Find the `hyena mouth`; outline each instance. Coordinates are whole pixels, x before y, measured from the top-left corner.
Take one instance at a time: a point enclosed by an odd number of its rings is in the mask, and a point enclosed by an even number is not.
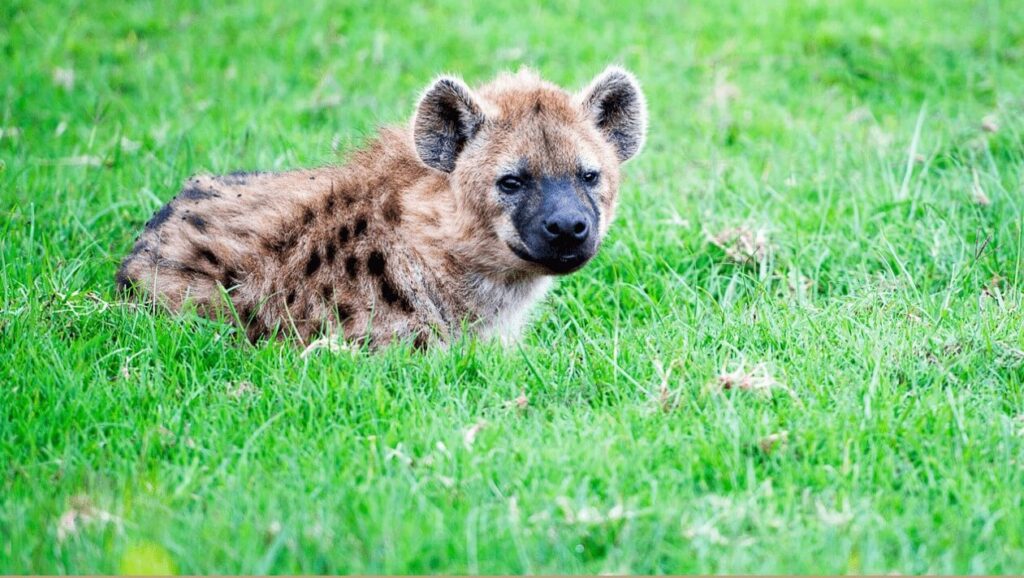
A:
[[[572,273],[583,267],[590,259],[592,255],[581,249],[571,253],[536,256],[519,247],[507,244],[511,251],[522,260],[540,265],[554,274],[560,275],[564,275]]]

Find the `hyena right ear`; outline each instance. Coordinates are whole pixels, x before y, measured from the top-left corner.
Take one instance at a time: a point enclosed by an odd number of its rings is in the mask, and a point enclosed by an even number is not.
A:
[[[413,121],[413,138],[418,155],[424,164],[444,172],[454,171],[456,159],[466,144],[478,131],[484,120],[484,114],[473,92],[460,80],[450,77],[439,77],[424,93],[419,102]]]
[[[577,95],[577,100],[586,112],[616,150],[620,162],[624,162],[637,154],[643,146],[647,130],[647,110],[645,97],[637,79],[625,69],[615,66],[610,66],[593,80],[589,86]]]

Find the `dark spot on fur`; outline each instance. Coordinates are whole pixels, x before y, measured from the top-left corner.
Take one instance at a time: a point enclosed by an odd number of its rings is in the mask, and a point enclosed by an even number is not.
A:
[[[325,284],[320,287],[320,294],[322,299],[326,302],[330,301],[333,295],[333,287],[329,285]]]
[[[253,310],[249,306],[245,305],[236,305],[235,310],[238,316],[240,321],[244,324],[248,323],[253,316]]]
[[[343,322],[351,318],[352,314],[351,308],[347,305],[339,302],[335,304],[335,308],[336,308],[338,319]]]
[[[319,268],[321,264],[321,259],[318,253],[315,250],[310,256],[307,262],[305,270],[305,275],[309,276],[316,272]]]
[[[287,294],[286,299],[286,305],[290,306],[294,303],[296,296],[294,289]]]
[[[367,220],[364,218],[359,218],[355,223],[353,231],[353,236],[359,236],[363,234],[366,230],[367,226]]]
[[[333,264],[336,254],[336,247],[333,241],[329,241],[326,247],[325,252],[325,257],[328,264]]]
[[[136,257],[140,252],[149,252],[149,245],[147,241],[139,240],[133,247],[131,251],[125,261],[127,261],[131,258]]]
[[[205,200],[213,198],[219,198],[221,195],[215,191],[203,189],[193,185],[187,187],[181,191],[180,196],[181,198],[189,200]]]
[[[355,200],[351,193],[342,193],[341,198],[343,204],[347,207],[351,206]]]
[[[385,259],[381,251],[376,251],[371,252],[367,259],[367,269],[369,273],[375,276],[383,275],[386,265]]]
[[[400,297],[397,291],[388,279],[384,278],[380,282],[381,297],[389,304],[394,304]]]
[[[325,203],[325,212],[332,212],[334,208],[336,200],[334,194],[332,193],[327,196]]]
[[[162,267],[176,271],[182,275],[191,279],[198,278],[210,279],[210,275],[208,272],[198,269],[189,264],[167,259],[161,259],[157,264],[158,267]]]
[[[315,215],[312,209],[308,207],[304,208],[303,216],[302,220],[304,225],[310,224],[314,219]]]
[[[296,244],[297,238],[297,233],[293,231],[277,239],[268,239],[264,241],[264,247],[269,251],[278,254],[279,257],[283,257],[287,250],[291,249]]]
[[[311,176],[310,175],[309,180],[315,180],[316,177],[315,176]]]
[[[238,318],[240,325],[245,329],[247,337],[251,343],[255,343],[266,334],[266,329],[254,310],[248,305],[235,303],[235,312]]]
[[[419,331],[416,335],[414,339],[413,345],[415,349],[421,351],[426,350],[428,345],[429,339],[428,335],[423,331]]]
[[[207,231],[207,221],[200,216],[196,214],[190,214],[182,218],[187,222],[192,225],[195,229],[202,233]]]
[[[407,298],[398,291],[387,277],[380,278],[380,286],[381,296],[386,303],[396,306],[406,312],[412,312],[412,307]]]
[[[209,262],[211,265],[218,266],[220,265],[220,259],[208,248],[203,248],[197,249],[197,256]]]
[[[246,329],[246,334],[249,340],[253,343],[257,342],[268,335],[269,330],[259,317],[255,311],[243,306],[237,310],[241,321]]]
[[[390,223],[396,223],[401,221],[403,209],[401,197],[398,193],[391,193],[382,208],[382,215],[385,220]]]
[[[118,270],[115,276],[115,280],[117,292],[126,295],[133,295],[136,289],[137,280],[129,276],[122,268]]]
[[[228,267],[223,272],[221,283],[225,288],[231,288],[241,285],[241,280],[238,271],[232,268]]]
[[[348,242],[350,237],[350,233],[348,227],[344,225],[342,225],[338,233],[338,237],[339,243],[342,247]]]
[[[167,204],[160,208],[145,225],[145,229],[154,229],[160,226],[172,216],[174,211],[171,205]]]
[[[533,111],[535,114],[539,114],[543,111],[543,107],[542,103],[539,99],[535,101]]]
[[[358,259],[354,256],[349,256],[345,262],[345,268],[347,273],[349,277],[355,279],[358,275],[359,267],[359,263]]]
[[[465,266],[456,256],[449,253],[445,255],[445,258],[443,266],[445,274],[451,277],[457,277],[463,274],[465,270]]]

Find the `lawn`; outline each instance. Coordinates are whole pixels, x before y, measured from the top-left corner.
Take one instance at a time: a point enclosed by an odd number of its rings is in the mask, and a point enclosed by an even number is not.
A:
[[[1011,0],[579,2],[541,9],[531,3],[249,2],[230,7],[207,2],[4,1],[0,12],[0,573],[353,573],[1024,572],[1024,11]],[[645,85],[652,120],[647,148],[626,167],[619,217],[595,262],[558,283],[517,348],[465,339],[446,350],[319,351],[306,357],[294,341],[251,345],[232,327],[192,316],[174,317],[120,303],[113,291],[113,273],[145,221],[193,173],[248,169],[281,170],[339,162],[383,124],[406,122],[420,89],[439,71],[457,72],[473,85],[526,63],[563,86],[581,87],[611,61],[630,67]]]

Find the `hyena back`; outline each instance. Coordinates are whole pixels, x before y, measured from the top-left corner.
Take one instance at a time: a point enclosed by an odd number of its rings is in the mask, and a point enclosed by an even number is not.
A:
[[[278,173],[238,173],[190,178],[180,193],[151,218],[116,276],[120,289],[178,311],[189,302],[206,315],[225,315],[227,300],[250,337],[294,334],[304,341],[325,331],[344,334],[345,339],[379,345],[397,338],[410,338],[419,346],[448,340],[467,329],[479,335],[515,339],[532,305],[544,295],[553,276],[575,272],[594,256],[613,218],[619,189],[619,165],[639,152],[646,133],[646,109],[642,92],[632,75],[613,66],[597,77],[587,88],[574,96],[527,71],[503,76],[475,91],[450,76],[437,79],[423,94],[409,128],[384,128],[372,143],[342,166]]]

